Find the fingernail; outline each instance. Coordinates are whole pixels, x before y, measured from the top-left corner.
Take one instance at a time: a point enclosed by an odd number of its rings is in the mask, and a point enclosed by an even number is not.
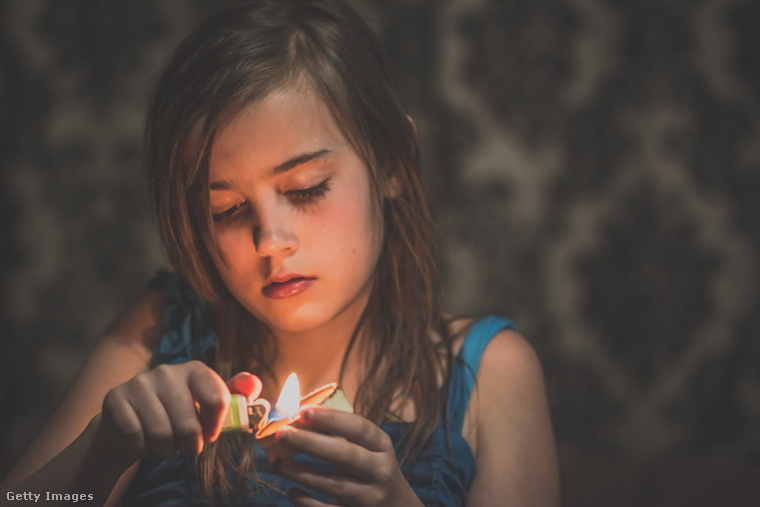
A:
[[[306,410],[302,415],[303,419],[308,422],[309,421],[312,419],[313,415],[313,411],[311,410]]]

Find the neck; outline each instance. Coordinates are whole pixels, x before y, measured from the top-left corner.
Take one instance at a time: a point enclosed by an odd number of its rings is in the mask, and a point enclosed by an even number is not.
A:
[[[308,334],[284,333],[276,336],[278,348],[278,356],[272,369],[275,376],[276,383],[279,387],[291,372],[297,372],[303,395],[329,382],[335,382],[339,380],[342,363],[348,347],[353,329],[344,333],[322,332],[322,330]]]
[[[346,362],[343,378],[341,380],[341,368],[352,337],[362,313],[355,308],[343,312],[327,324],[307,331],[291,332],[279,330],[272,330],[278,353],[272,368],[273,378],[262,379],[264,386],[262,397],[272,402],[276,401],[283,384],[290,373],[294,371],[298,375],[302,396],[328,383],[340,381],[342,389],[350,402],[353,402],[359,381],[358,368],[362,338],[364,333],[360,332]],[[358,308],[363,310],[364,304]]]

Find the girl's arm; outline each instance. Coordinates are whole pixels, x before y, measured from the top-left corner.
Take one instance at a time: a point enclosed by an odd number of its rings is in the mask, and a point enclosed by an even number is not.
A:
[[[522,336],[515,332],[506,330],[497,334],[488,345],[481,360],[476,386],[468,408],[468,417],[476,416],[476,475],[468,492],[467,507],[481,507],[499,505],[542,507],[555,507],[559,505],[559,485],[556,452],[541,368],[535,352]]]
[[[165,303],[163,293],[156,289],[147,292],[118,316],[95,347],[69,389],[61,404],[44,428],[5,479],[0,487],[1,491],[10,491],[60,454],[68,450],[58,461],[59,466],[63,458],[68,469],[73,471],[85,457],[95,427],[88,427],[94,416],[100,412],[106,393],[115,386],[125,382],[147,368],[151,357],[151,352],[161,335],[161,317]]]

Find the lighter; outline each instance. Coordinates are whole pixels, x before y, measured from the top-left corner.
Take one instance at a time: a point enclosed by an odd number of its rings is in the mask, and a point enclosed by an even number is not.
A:
[[[266,423],[270,409],[270,405],[268,401],[263,399],[259,399],[249,405],[245,396],[238,394],[231,395],[229,408],[224,418],[221,433],[253,432],[259,429],[262,423]]]
[[[319,388],[305,396],[301,397],[298,379],[296,373],[291,373],[284,385],[273,410],[267,400],[259,399],[250,404],[243,395],[236,394],[231,396],[230,404],[223,423],[221,433],[255,432],[257,440],[263,448],[267,449],[274,444],[274,434],[280,429],[298,422],[301,409],[307,406],[320,406],[353,413],[353,408],[335,382]]]

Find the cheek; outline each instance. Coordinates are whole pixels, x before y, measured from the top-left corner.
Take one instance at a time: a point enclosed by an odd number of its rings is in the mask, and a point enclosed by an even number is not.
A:
[[[235,271],[241,267],[244,260],[248,254],[246,247],[252,248],[253,241],[249,231],[242,229],[231,229],[217,232],[216,237],[218,248],[218,253],[214,252],[211,254],[220,273]]]
[[[321,235],[335,253],[334,257],[335,263],[350,261],[359,262],[373,262],[380,244],[382,226],[377,214],[368,199],[357,199],[351,196],[347,196],[334,202],[329,211],[320,224]]]

